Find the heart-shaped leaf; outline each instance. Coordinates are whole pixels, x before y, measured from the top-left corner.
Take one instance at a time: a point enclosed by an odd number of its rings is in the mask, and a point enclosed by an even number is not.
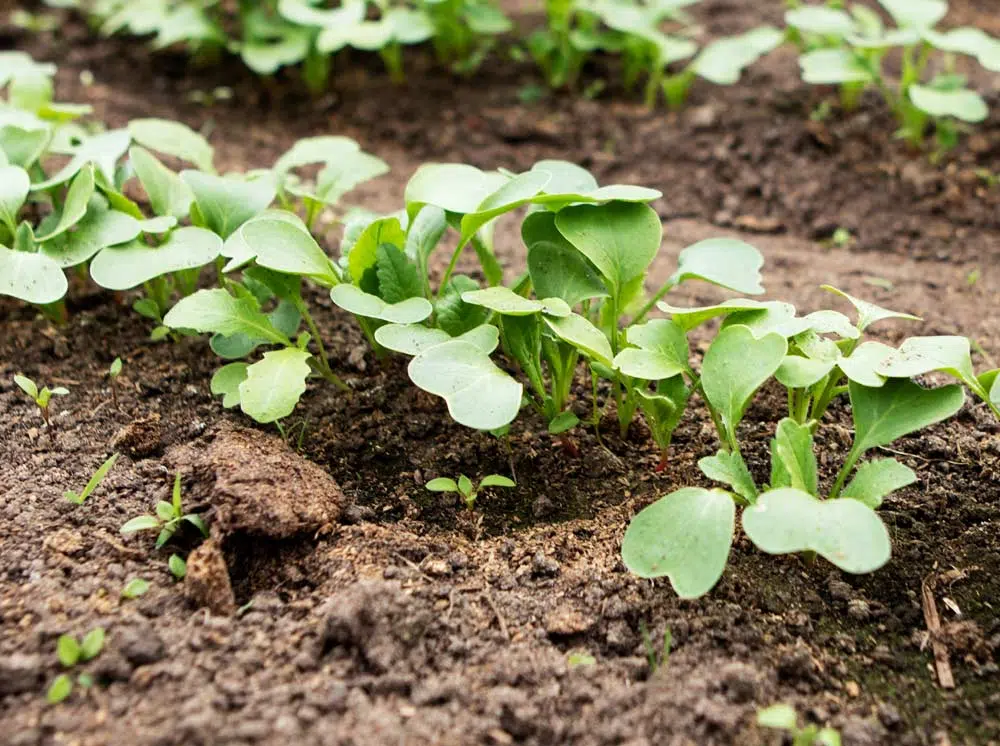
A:
[[[880,388],[865,387],[852,381],[849,386],[855,429],[855,442],[852,450],[860,454],[874,447],[885,446],[908,434],[951,417],[960,409],[964,402],[964,391],[960,385],[951,385],[933,389],[925,389],[907,379],[891,379]]]
[[[744,69],[775,48],[784,40],[784,34],[777,28],[762,26],[737,36],[719,39],[705,46],[690,67],[691,71],[703,78],[718,85],[733,85],[738,81]]]
[[[649,578],[667,576],[680,598],[694,598],[704,595],[718,582],[727,564],[735,522],[735,506],[732,496],[724,491],[690,487],[672,492],[644,509],[633,518],[626,532],[622,547],[622,559],[627,568],[640,577]]]
[[[742,518],[743,530],[758,548],[769,554],[783,554],[814,551],[844,571],[854,574],[868,573],[880,568],[891,558],[891,546],[888,531],[875,512],[858,500],[845,499],[822,501],[807,493],[791,487],[769,491],[760,496],[755,504],[745,509]]]
[[[671,279],[671,283],[678,284],[690,279],[699,279],[743,294],[756,295],[765,292],[761,282],[760,270],[763,265],[763,258],[758,250],[749,244],[735,239],[721,238],[714,238],[701,241],[682,250],[678,258],[678,267]]]
[[[510,179],[499,172],[485,172],[475,167],[463,164],[446,164],[431,163],[420,166],[407,184],[404,195],[408,215],[411,220],[426,203],[439,207],[449,212],[464,214],[475,212],[477,208],[487,197],[506,183]]]
[[[131,138],[127,130],[113,130],[85,138],[73,151],[71,160],[52,177],[32,185],[32,191],[43,191],[70,181],[89,163],[93,163],[98,171],[108,183],[114,183],[117,162],[129,147]]]
[[[785,357],[775,373],[775,378],[785,387],[791,389],[806,389],[814,385],[824,378],[836,366],[836,361],[815,360],[798,355],[790,355]]]
[[[193,163],[199,170],[214,174],[213,160],[215,151],[204,137],[180,122],[154,118],[130,120],[128,130],[133,140],[141,145],[161,153]]]
[[[721,330],[705,354],[701,373],[703,390],[709,402],[719,413],[731,439],[735,441],[736,429],[753,395],[775,373],[787,353],[787,342],[780,334],[768,334],[758,339],[745,326],[731,326]]]
[[[685,331],[673,321],[657,319],[644,324],[630,327],[626,332],[627,340],[636,347],[623,349],[614,359],[614,367],[625,375],[646,380],[661,380],[676,376],[689,370],[689,351]]]
[[[431,315],[433,307],[424,297],[412,298],[393,304],[387,303],[377,296],[365,292],[356,286],[344,283],[331,288],[330,297],[337,306],[356,315],[398,324],[412,324],[422,321]]]
[[[555,214],[548,212],[537,212],[526,217],[521,228],[522,238],[528,251],[527,262],[532,284],[538,297],[559,297],[572,307],[588,299],[607,297],[607,289],[592,265],[555,227]]]
[[[785,20],[788,25],[801,31],[829,36],[844,37],[854,32],[855,28],[854,20],[848,13],[840,9],[823,6],[812,6],[806,5],[789,10],[785,14]]]
[[[877,372],[882,361],[889,355],[895,352],[895,348],[879,342],[870,341],[860,344],[849,357],[838,360],[837,365],[848,379],[863,386],[875,388],[883,386],[886,379]]]
[[[54,240],[42,244],[40,252],[56,261],[63,268],[73,267],[88,261],[101,250],[107,247],[126,243],[136,238],[141,231],[141,223],[131,216],[121,212],[107,209],[100,197],[92,200],[86,213],[76,226],[74,231],[65,233]]]
[[[852,498],[860,501],[872,509],[877,509],[881,504],[885,496],[917,481],[917,475],[909,468],[893,458],[885,458],[866,462],[859,467],[852,480],[840,495],[844,498]]]
[[[762,310],[767,308],[766,303],[749,299],[731,299],[715,305],[689,308],[676,307],[662,301],[657,303],[658,308],[669,315],[684,331],[689,331],[711,319],[742,311]]]
[[[450,414],[455,421],[468,427],[483,430],[493,430],[507,425],[516,417],[521,405],[523,387],[493,363],[480,347],[468,341],[455,339],[426,349],[411,360],[407,370],[411,380],[422,389],[445,399]]]
[[[104,248],[93,259],[90,266],[91,276],[99,286],[112,290],[128,290],[157,277],[182,270],[199,268],[211,263],[219,256],[223,241],[211,231],[194,227],[185,227],[173,231],[160,246],[151,246],[135,241],[123,245]]]
[[[249,366],[246,370],[246,378],[238,386],[240,404],[243,412],[258,422],[267,423],[279,420],[291,414],[306,388],[306,380],[311,371],[308,361],[311,355],[307,352],[293,347],[265,353],[262,360]]]
[[[526,298],[503,286],[498,286],[485,289],[465,292],[462,295],[462,300],[467,303],[482,306],[502,315],[509,316],[527,316],[542,313],[557,317],[565,317],[570,315],[571,311],[565,301],[560,298],[546,298],[542,300],[535,300]]]
[[[917,108],[935,118],[950,117],[964,122],[975,123],[984,121],[989,115],[989,108],[984,99],[976,91],[966,88],[943,90],[929,86],[911,85],[908,92],[911,101]]]
[[[41,305],[55,302],[63,298],[68,288],[68,284],[64,273],[57,262],[50,258],[40,254],[16,251],[0,246],[0,295],[8,295],[28,303]]]
[[[499,344],[499,329],[493,325],[483,324],[457,337],[452,337],[440,329],[427,327],[419,324],[386,324],[377,329],[374,336],[377,342],[388,349],[408,355],[414,356],[433,346],[455,339],[466,341],[478,347],[487,355],[491,354]]]
[[[825,48],[804,53],[799,59],[803,81],[813,85],[839,85],[849,83],[868,83],[873,81],[872,71],[856,56],[849,49]]]
[[[723,323],[723,328],[733,325],[741,325],[747,327],[758,340],[766,334],[775,333],[787,339],[798,335],[810,329],[810,323],[807,319],[796,316],[796,309],[791,303],[773,302],[763,302],[760,309],[737,311],[727,316]]]
[[[926,28],[932,27],[942,20],[948,11],[948,0],[879,0],[880,4],[885,8],[899,26],[903,27]]]
[[[835,334],[844,339],[858,339],[861,333],[844,314],[831,310],[821,310],[810,313],[804,317],[809,324],[811,330],[819,334]]]

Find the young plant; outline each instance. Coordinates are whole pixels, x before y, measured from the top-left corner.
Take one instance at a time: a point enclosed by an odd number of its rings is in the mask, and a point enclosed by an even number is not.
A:
[[[199,515],[192,513],[184,513],[182,505],[181,484],[181,477],[179,471],[175,477],[171,502],[161,501],[157,503],[155,515],[142,515],[129,520],[120,529],[121,534],[128,534],[146,530],[154,530],[159,531],[156,542],[156,548],[160,548],[168,542],[185,523],[192,525],[199,531],[204,538],[208,538],[209,534],[207,527]]]
[[[132,600],[141,596],[148,592],[150,586],[149,582],[141,578],[134,578],[126,583],[121,592],[121,598],[128,600]]]
[[[79,494],[72,491],[66,491],[63,496],[67,501],[81,506],[85,501],[100,485],[103,480],[117,461],[119,454],[115,453],[106,460],[95,472]]]
[[[705,354],[699,375],[690,387],[702,396],[722,441],[719,453],[699,460],[699,467],[708,479],[725,484],[727,489],[682,488],[641,510],[628,527],[622,549],[624,564],[641,577],[666,576],[681,597],[703,596],[718,581],[727,563],[738,506],[742,507],[742,527],[749,539],[765,553],[820,555],[841,569],[854,574],[873,572],[889,560],[891,549],[888,532],[875,511],[886,495],[915,481],[917,475],[893,458],[881,458],[858,465],[867,453],[954,415],[964,404],[964,391],[958,384],[926,389],[909,379],[936,371],[959,379],[996,412],[998,403],[993,391],[998,371],[974,374],[968,339],[957,337],[917,337],[906,340],[898,350],[876,342],[861,342],[863,331],[881,319],[915,317],[884,309],[830,288],[856,307],[856,323],[836,311],[819,311],[799,318],[790,304],[736,300],[709,307],[685,309],[659,304],[673,318],[668,322],[685,334],[711,318],[724,317],[722,327]],[[738,426],[756,392],[773,377],[788,389],[789,416],[778,423],[771,445],[770,483],[758,486],[741,453]],[[833,399],[847,394],[854,421],[854,442],[832,484],[821,490],[813,437]]]
[[[32,380],[22,375],[15,375],[13,379],[15,383],[36,405],[44,422],[47,427],[52,427],[49,409],[52,396],[66,396],[70,392],[64,387],[57,387],[50,389],[44,386],[40,391],[36,383]]]
[[[59,636],[57,644],[57,654],[59,662],[64,668],[69,669],[94,659],[101,653],[105,640],[105,629],[97,627],[86,634],[82,640],[78,640],[73,636],[66,634]],[[74,680],[67,672],[56,677],[51,684],[47,693],[47,699],[50,704],[57,704],[69,697],[74,688]],[[88,674],[80,674],[76,679],[76,684],[85,689],[91,687],[94,681]]]
[[[116,408],[119,408],[118,394],[117,389],[118,385],[117,381],[123,369],[123,364],[120,357],[116,357],[110,366],[107,373],[112,396],[113,403]]]
[[[791,739],[792,746],[841,746],[840,734],[835,729],[827,727],[821,728],[817,725],[813,724],[800,728],[795,710],[792,706],[785,704],[777,704],[757,711],[757,724],[763,727],[786,732]]]
[[[183,558],[176,554],[172,554],[168,561],[168,568],[175,579],[182,580],[186,577],[187,567],[187,563]]]
[[[801,5],[785,13],[790,35],[802,52],[800,60],[803,78],[807,83],[839,86],[843,107],[849,111],[856,107],[863,92],[869,88],[878,90],[894,114],[899,125],[898,136],[917,148],[923,145],[928,124],[934,125],[941,150],[954,146],[961,127],[986,120],[989,110],[983,98],[966,85],[966,78],[955,71],[954,55],[964,55],[975,59],[988,70],[1000,71],[1000,41],[973,27],[965,27],[942,31],[935,28],[948,12],[947,0],[879,0],[896,25],[888,29],[878,14],[866,6],[854,4],[847,9],[831,5]],[[894,49],[901,52],[902,70],[898,79],[888,78],[883,69],[884,58]]]
[[[515,482],[508,478],[500,475],[493,474],[483,477],[476,486],[466,475],[461,475],[457,481],[450,478],[441,477],[430,480],[426,485],[426,489],[433,492],[447,492],[458,493],[462,498],[469,512],[474,509],[477,496],[483,489],[493,487],[501,487],[512,488],[516,487]]]

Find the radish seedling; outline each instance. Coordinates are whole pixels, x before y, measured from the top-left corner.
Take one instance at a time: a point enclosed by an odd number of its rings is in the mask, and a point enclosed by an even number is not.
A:
[[[86,634],[81,641],[71,635],[65,634],[59,637],[57,643],[57,656],[60,664],[65,668],[69,669],[94,659],[101,653],[105,640],[105,630],[100,627],[96,627]],[[68,698],[74,689],[74,679],[67,673],[63,673],[54,679],[47,692],[47,699],[50,704],[57,704]],[[88,674],[80,674],[75,683],[85,689],[94,683]]]
[[[187,570],[187,563],[183,558],[176,554],[172,554],[168,561],[168,568],[175,579],[182,580],[185,578]]]
[[[131,600],[140,597],[148,592],[150,586],[149,582],[141,578],[133,578],[124,586],[121,592],[121,598]]]
[[[508,478],[500,475],[493,474],[483,477],[476,486],[467,476],[462,475],[456,480],[449,478],[441,477],[433,479],[426,483],[426,489],[435,492],[450,492],[459,494],[463,500],[468,510],[473,510],[479,493],[486,488],[495,487],[516,488],[515,482]]]
[[[148,530],[157,530],[156,548],[160,548],[172,538],[185,522],[195,527],[203,537],[208,538],[209,534],[207,527],[201,517],[195,513],[183,513],[181,489],[181,476],[179,472],[175,476],[171,502],[161,501],[157,503],[155,515],[142,515],[129,520],[120,529],[121,534],[128,534]]]
[[[98,487],[117,461],[119,454],[115,453],[106,460],[95,472],[79,494],[72,491],[68,491],[64,492],[64,497],[67,501],[81,506],[85,501]]]
[[[115,408],[119,408],[118,394],[117,389],[118,385],[117,381],[122,372],[123,364],[120,357],[116,357],[109,367],[107,375],[108,375],[109,384],[112,394],[112,398]]]
[[[38,408],[42,418],[47,427],[52,427],[49,410],[50,403],[53,396],[66,396],[70,392],[64,387],[57,387],[50,389],[44,386],[40,391],[36,383],[32,380],[22,375],[15,375],[13,379],[16,385],[26,394],[31,398]]]
[[[757,724],[763,727],[786,732],[791,738],[792,746],[841,746],[840,734],[835,729],[827,727],[821,728],[817,725],[810,724],[802,728],[798,727],[798,719],[794,708],[786,704],[777,704],[757,711]]]

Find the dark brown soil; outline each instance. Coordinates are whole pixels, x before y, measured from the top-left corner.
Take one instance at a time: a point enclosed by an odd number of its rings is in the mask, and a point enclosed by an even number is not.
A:
[[[581,744],[756,744],[781,742],[753,725],[755,710],[778,701],[793,702],[803,718],[839,727],[847,744],[1000,744],[1000,486],[1000,427],[979,406],[894,447],[922,480],[889,499],[882,510],[894,540],[894,559],[874,576],[848,577],[825,563],[763,556],[739,535],[724,580],[701,601],[678,601],[665,582],[641,581],[627,574],[618,556],[629,516],[661,494],[702,480],[695,461],[717,447],[703,411],[688,414],[664,473],[642,426],[620,440],[609,422],[600,444],[589,430],[575,436],[580,456],[569,456],[531,416],[516,424],[510,457],[499,440],[451,424],[440,402],[409,385],[401,362],[372,359],[357,328],[320,296],[313,299],[328,348],[352,393],[312,386],[286,428],[291,446],[223,409],[207,390],[216,362],[203,340],[150,344],[147,324],[110,295],[75,286],[69,324],[55,329],[26,308],[0,301],[0,559],[0,722],[10,744]],[[883,335],[963,333],[980,343],[979,368],[1000,354],[1000,317],[991,311],[999,288],[1000,194],[975,172],[1000,167],[1000,120],[995,117],[939,166],[904,150],[877,100],[817,127],[807,117],[820,95],[796,82],[792,57],[778,55],[734,89],[698,90],[680,115],[646,111],[621,96],[592,102],[561,94],[524,107],[517,93],[535,78],[529,69],[495,61],[469,83],[445,78],[414,56],[409,84],[393,89],[376,66],[341,65],[334,93],[318,104],[300,96],[292,79],[261,86],[233,62],[200,71],[129,41],[97,42],[72,22],[50,40],[15,39],[17,47],[60,63],[60,96],[93,103],[98,117],[116,125],[136,116],[169,116],[210,129],[223,168],[267,166],[299,136],[347,133],[392,164],[393,173],[360,189],[351,200],[378,211],[398,208],[406,178],[425,159],[522,168],[545,156],[578,161],[602,179],[659,187],[667,240],[650,282],[666,278],[681,247],[711,235],[739,235],[764,251],[768,293],[810,310],[831,304],[822,282],[926,318],[917,328],[885,325]],[[165,560],[198,544],[193,533],[157,552],[150,537],[122,538],[119,525],[167,497],[175,469],[184,475],[185,507],[205,514],[214,538],[191,556],[188,582],[174,583]],[[44,704],[44,689],[59,672],[54,641],[99,625],[109,630],[105,652],[88,666],[100,685],[55,707]],[[514,465],[519,487],[485,494],[472,515],[421,485],[438,475],[508,473]],[[920,598],[924,579],[933,578],[957,689],[938,687]],[[750,467],[762,470],[767,439],[784,406],[768,391],[755,404],[745,424]],[[10,380],[16,371],[67,388],[49,431]],[[706,2],[709,32],[731,32],[761,20],[750,2]],[[849,418],[839,409],[822,430],[828,479],[849,443]],[[64,501],[113,450],[125,455],[83,508]],[[654,674],[646,661],[642,629],[658,642],[668,627],[674,640],[669,661]],[[208,108],[189,103],[189,92],[232,86],[234,100]],[[523,262],[516,234],[508,224],[500,239],[501,258],[513,273]],[[119,354],[125,362],[119,409],[113,407],[104,371]],[[120,601],[121,587],[134,576],[151,581],[149,594]],[[696,285],[675,294],[679,303],[711,301],[717,292]],[[856,237],[851,248],[830,248],[822,242],[843,225]],[[983,4],[965,3],[962,20],[992,22]],[[575,652],[594,656],[594,665],[570,665]],[[94,86],[79,83],[83,69],[95,74]]]

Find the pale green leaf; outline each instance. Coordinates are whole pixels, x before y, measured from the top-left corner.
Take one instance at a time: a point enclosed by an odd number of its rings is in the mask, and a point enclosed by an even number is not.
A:
[[[917,475],[908,467],[893,458],[884,458],[866,462],[859,467],[851,481],[841,494],[841,498],[852,498],[860,501],[872,509],[879,508],[885,496],[917,481]]]
[[[433,311],[433,305],[423,297],[416,297],[392,304],[387,303],[377,296],[365,292],[356,286],[344,283],[331,288],[330,297],[337,306],[356,315],[398,324],[412,324],[425,320]]]
[[[153,118],[131,120],[128,125],[128,130],[133,140],[141,145],[156,151],[194,164],[198,169],[210,173],[214,172],[214,150],[204,137],[180,122],[170,120]]]
[[[309,363],[310,353],[296,348],[287,348],[265,353],[262,360],[249,366],[246,371],[246,378],[238,387],[241,408],[243,412],[259,423],[268,423],[281,419],[292,413],[299,399],[306,389],[306,380],[311,371]]]
[[[161,245],[153,246],[137,241],[102,249],[93,259],[90,266],[91,276],[99,286],[112,290],[128,290],[157,277],[182,270],[199,268],[211,263],[219,256],[223,241],[211,231],[194,227],[185,227],[173,231]]]

